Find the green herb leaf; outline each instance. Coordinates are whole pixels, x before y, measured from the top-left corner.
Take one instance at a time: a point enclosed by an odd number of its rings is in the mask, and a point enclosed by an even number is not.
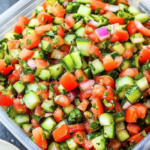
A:
[[[104,94],[104,96],[108,96],[108,91],[105,91]]]
[[[53,31],[47,31],[49,32],[45,32],[45,34],[51,37],[55,37],[53,36],[55,35]]]
[[[83,73],[80,77],[75,79],[75,80],[79,83],[83,81]]]
[[[105,98],[103,102],[106,107],[109,107],[114,106],[113,99],[110,104],[109,102],[108,104],[108,102]]]
[[[76,106],[80,104],[80,102],[79,98],[75,98],[74,101]]]
[[[57,45],[55,44],[59,43],[59,38],[57,38],[59,37],[55,38],[52,40],[54,45]]]
[[[32,118],[35,119],[39,124],[39,120],[40,121],[42,117],[41,116],[33,115],[32,114]]]
[[[136,78],[134,79],[138,80],[144,77],[144,74],[142,73],[140,73],[134,77]]]
[[[100,124],[99,123],[94,121],[95,122],[92,122],[89,126],[93,129],[91,130],[96,130],[100,128]]]
[[[93,105],[92,103],[92,107],[97,109],[98,108],[95,102]]]
[[[49,87],[50,91],[54,92],[56,91],[52,88],[55,86],[55,83],[53,83],[49,85]]]
[[[100,14],[99,13],[101,9],[102,8],[97,8],[95,11],[96,14]]]
[[[44,83],[40,85],[37,89],[39,91],[43,91],[47,88]]]
[[[32,40],[31,39],[27,39],[26,41],[26,45],[30,45],[32,42]]]

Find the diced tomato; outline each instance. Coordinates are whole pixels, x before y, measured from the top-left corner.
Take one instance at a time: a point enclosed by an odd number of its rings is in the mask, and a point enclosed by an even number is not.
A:
[[[22,33],[25,28],[25,26],[27,26],[29,22],[29,19],[22,15],[19,19],[19,20],[16,24],[14,30],[14,32],[22,34]]]
[[[71,102],[71,100],[65,95],[59,95],[57,100],[55,100],[55,104],[56,103],[59,105],[64,106],[68,106]]]
[[[93,56],[94,58],[97,57],[95,58],[100,57],[101,57],[101,54],[98,47],[93,44],[89,44],[89,46],[88,50],[89,54]]]
[[[144,26],[141,22],[136,20],[135,23],[136,26],[138,31],[139,32],[143,35],[149,37],[150,37],[150,30],[145,27]]]
[[[68,128],[69,126],[69,130],[72,134],[72,132],[83,131],[85,130],[84,124],[80,123],[82,124],[69,125]]]
[[[54,112],[53,115],[54,119],[58,122],[59,122],[65,119],[64,118],[65,116],[63,115],[65,115],[61,108],[57,108]]]
[[[37,27],[35,27],[35,33],[38,35],[44,35],[46,31],[50,31],[52,28],[52,24],[46,24],[48,25],[44,25]]]
[[[18,40],[11,40],[7,42],[8,48],[10,50],[14,49],[18,49],[19,47],[20,41]]]
[[[3,92],[0,92],[0,105],[3,106],[9,106],[13,105],[13,98],[9,97],[12,95],[8,94],[4,94]]]
[[[61,47],[61,51],[65,52],[65,53],[69,54],[70,50],[70,46],[66,44],[65,44]]]
[[[117,113],[123,111],[121,106],[119,102],[118,101],[115,105],[115,112]]]
[[[46,11],[48,6],[50,6],[49,2],[47,1],[45,1],[42,6],[43,6],[44,10],[45,11]]]
[[[136,68],[128,68],[124,70],[120,73],[119,77],[125,76],[129,76],[133,78],[135,78],[135,76],[139,74],[138,69]]]
[[[78,86],[78,82],[75,81],[75,76],[72,74],[67,72],[59,79],[61,80],[59,80],[62,85],[67,91],[71,91],[72,90]]]
[[[86,137],[86,132],[84,131],[78,131],[76,132],[72,135],[75,142],[75,143],[80,145],[84,144],[84,140]]]
[[[97,97],[102,98],[104,94],[104,93],[106,90],[107,89],[103,86],[99,84],[96,84],[93,89],[92,95],[93,97]]]
[[[91,103],[92,105],[91,110],[93,113],[95,117],[95,118],[100,116],[100,115],[104,113],[104,110],[103,105],[100,99],[96,97],[92,99]]]
[[[90,7],[91,7],[93,11],[94,9],[94,11],[99,8],[100,8],[100,13],[99,11],[100,14],[104,13],[105,9],[107,5],[107,4],[96,0],[92,0],[91,3]]]
[[[114,17],[118,17],[113,13],[114,12],[108,11],[104,14],[103,15],[103,16],[109,19]]]
[[[19,81],[20,77],[20,70],[16,70],[12,72],[13,73],[9,75],[8,78],[9,83],[12,84],[17,83],[15,82]]]
[[[129,38],[128,32],[124,30],[118,29],[117,31],[116,29],[111,38],[111,42],[115,42],[119,41],[120,42],[127,41]]]
[[[122,56],[118,56],[116,57],[115,58],[115,62],[117,66],[118,67],[119,67],[123,60],[123,57]]]
[[[131,20],[128,24],[127,26],[127,30],[130,36],[136,33],[137,32],[137,28],[134,21]]]
[[[44,135],[44,130],[40,127],[33,129],[32,133],[33,135],[33,139],[34,137],[35,142],[40,148],[44,150],[46,147],[47,149],[47,142]]]
[[[108,100],[108,102],[111,102],[113,100],[114,96],[112,89],[110,86],[108,86],[106,91],[105,92],[107,92],[106,96],[104,92],[103,98],[104,99]]]
[[[49,62],[46,61],[42,59],[38,58],[35,59],[35,64],[37,68],[42,69],[47,68],[49,66]]]
[[[58,43],[54,44],[53,42],[53,44],[55,47],[63,45],[65,43],[63,38],[61,36],[57,35],[56,34],[54,38],[56,39],[57,38],[58,39]]]
[[[138,57],[139,61],[143,64],[145,64],[149,59],[150,61],[150,49],[146,48],[148,49],[145,48],[141,50]]]
[[[124,52],[122,56],[124,56],[122,57],[128,59],[133,56],[133,52],[131,48],[129,49],[128,49]]]
[[[39,125],[38,122],[34,119],[31,120],[32,126],[34,129],[40,127],[40,123]]]
[[[147,135],[150,131],[150,126],[149,126],[144,129]]]
[[[88,89],[80,93],[80,98],[79,96],[80,100],[85,99],[86,99],[92,96],[92,89]]]
[[[9,65],[3,72],[3,73],[5,76],[9,74],[13,69],[13,68],[14,67]]]
[[[34,83],[34,76],[31,72],[29,75],[23,75],[22,78],[22,82],[25,83]]]
[[[39,92],[37,89],[36,93],[42,97],[42,100],[44,100],[48,99],[49,96],[49,92],[48,91],[44,91],[40,90]]]
[[[96,43],[100,42],[98,35],[94,32],[89,34],[88,35],[88,39],[89,37],[92,41],[92,42]]]
[[[114,4],[123,3],[129,5],[128,1],[126,0],[116,0],[118,1]]]
[[[44,111],[42,107],[39,105],[35,108],[35,114],[34,112],[35,115],[45,117],[45,114],[42,112]]]
[[[84,140],[84,144],[82,144],[82,147],[86,150],[90,150],[93,146],[92,142],[86,138]]]
[[[56,2],[51,9],[52,14],[57,17],[63,18],[66,12],[64,8],[57,2]]]
[[[127,108],[125,112],[125,118],[126,122],[132,123],[136,123],[138,118],[137,111],[135,107],[131,106],[132,107]]]
[[[86,34],[90,34],[94,32],[95,32],[95,27],[89,24],[88,23],[85,27],[85,29],[84,29]]]
[[[69,15],[65,18],[65,22],[68,27],[71,28],[74,26],[75,22],[75,21],[72,16],[73,15]]]
[[[114,150],[119,150],[119,149],[121,146],[121,142],[117,139],[110,139],[110,141],[107,146],[107,148],[112,148]]]
[[[122,17],[112,17],[114,18],[110,18],[109,21],[110,24],[114,24],[119,23],[120,25],[124,25],[124,18]]]
[[[146,78],[149,84],[150,82],[150,70],[145,70],[143,73]],[[149,92],[150,92],[150,91],[149,90]]]
[[[136,111],[138,118],[140,118],[144,119],[146,115],[148,108],[144,105],[141,103],[137,103],[132,106],[136,109]]]
[[[22,49],[27,48],[25,49],[30,49],[38,47],[38,46],[41,41],[40,42],[40,37],[37,35],[30,35],[25,38],[26,39],[21,40],[21,44],[23,41],[23,45],[21,47]]]
[[[58,94],[60,94],[59,89],[58,91],[59,82],[56,80],[54,80],[50,82],[50,84],[54,83],[55,85],[53,87],[54,91]]]
[[[127,125],[127,129],[131,135],[136,134],[139,132],[140,128],[140,127],[135,124],[130,123]]]
[[[77,108],[84,112],[87,108],[88,104],[89,106],[89,101],[85,99],[83,99],[81,103],[77,106]]]
[[[106,71],[109,71],[114,69],[118,67],[117,66],[115,62],[111,56],[110,55],[106,55],[103,59],[103,64]]]
[[[87,133],[90,133],[95,131],[96,130],[92,130],[94,129],[90,127],[90,124],[93,123],[94,119],[89,119],[85,122],[84,123],[85,129]]]
[[[70,138],[70,136],[69,127],[65,124],[64,124],[58,128],[57,129],[53,131],[53,136],[55,141],[58,142],[62,142]]]
[[[20,52],[19,57],[19,58],[26,61],[27,61],[30,57],[31,59],[34,54],[34,52],[25,48]]]
[[[50,44],[53,50],[54,48],[54,46],[51,38],[47,36],[43,37],[43,39],[44,40],[50,43]]]
[[[65,34],[64,29],[62,26],[58,25],[56,26],[60,29],[57,31],[57,35],[62,36],[60,37],[64,37]]]
[[[130,137],[127,141],[130,141],[130,145],[132,145],[132,142],[135,141],[137,145],[145,136],[142,134],[145,134],[145,130],[143,130],[143,131],[134,135]]]
[[[0,72],[3,73],[3,72],[6,68],[7,63],[6,65],[5,60],[6,59],[0,59]]]
[[[115,84],[114,80],[109,76],[105,75],[103,76],[98,76],[94,78],[95,81],[99,83],[101,83],[105,86],[109,86],[114,89],[115,89]]]
[[[88,79],[83,71],[80,69],[81,70],[76,70],[75,72],[75,76],[77,79],[83,76],[83,82],[88,81]]]

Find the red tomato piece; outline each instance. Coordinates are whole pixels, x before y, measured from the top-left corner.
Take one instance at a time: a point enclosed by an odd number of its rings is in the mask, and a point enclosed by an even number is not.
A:
[[[107,148],[113,148],[113,150],[119,150],[119,149],[121,146],[121,142],[117,139],[110,139],[110,141],[107,146]]]
[[[109,19],[114,17],[118,17],[113,13],[114,12],[108,11],[104,14],[103,15],[103,16]]]
[[[123,53],[123,56],[122,54],[123,58],[129,59],[129,58],[133,56],[133,52],[131,48],[127,50]]]
[[[143,73],[146,78],[149,84],[150,82],[150,70],[145,70]],[[149,90],[149,92],[150,92],[150,91]]]
[[[25,83],[34,83],[34,76],[31,72],[29,75],[23,75],[22,78],[22,82]]]
[[[71,102],[71,100],[65,95],[59,95],[57,100],[55,100],[55,104],[56,103],[59,105],[64,106],[68,106]]]
[[[46,61],[42,59],[38,58],[35,59],[35,64],[37,68],[42,69],[47,68],[49,66],[49,62]]]
[[[83,77],[83,82],[88,81],[88,79],[83,71],[80,69],[81,70],[76,70],[75,72],[75,76],[77,79],[81,77],[82,75]]]
[[[86,138],[84,140],[84,144],[82,144],[82,147],[86,150],[90,150],[93,146],[92,142]]]
[[[61,51],[65,52],[65,53],[69,54],[70,50],[70,46],[66,44],[65,44],[61,47]]]
[[[9,65],[6,69],[4,69],[3,73],[5,76],[9,74],[13,69],[13,68],[14,67]]]
[[[86,137],[86,132],[84,131],[78,131],[76,132],[72,135],[75,142],[75,143],[80,145],[84,144],[84,141]]]
[[[109,71],[114,69],[118,67],[117,66],[116,63],[110,55],[106,55],[103,59],[103,64],[106,71]]]
[[[8,95],[6,94],[2,94],[4,93],[0,92],[0,105],[3,106],[9,106],[13,105],[13,100],[10,96],[8,93]]]
[[[123,57],[122,56],[119,56],[115,57],[115,61],[118,68],[119,67],[123,60]]]
[[[96,118],[100,116],[100,115],[104,113],[104,110],[103,105],[100,99],[96,97],[92,99],[91,103],[92,105],[91,110],[93,113],[95,117]]]
[[[19,56],[19,58],[26,61],[27,61],[30,57],[31,59],[34,54],[34,52],[30,50],[24,48],[20,53]]]
[[[47,142],[44,136],[43,137],[44,133],[44,130],[40,127],[33,129],[32,134],[33,134],[33,138],[34,138],[36,144],[43,150],[46,148],[47,148]]]
[[[120,73],[119,77],[125,76],[129,76],[133,78],[135,78],[135,76],[139,74],[138,69],[136,68],[128,68],[124,70]]]
[[[58,43],[56,44],[53,43],[54,47],[60,46],[64,44],[65,43],[63,38],[61,36],[57,35],[56,34],[54,38],[56,38],[54,39],[58,38]]]
[[[40,42],[41,42],[40,37],[37,35],[30,35],[25,38],[26,39],[21,40],[21,44],[23,41],[23,45],[21,47],[22,49],[27,48],[25,49],[30,49],[38,47]]]
[[[10,50],[14,49],[18,49],[19,47],[20,41],[18,40],[11,40],[7,42],[8,48]]]
[[[72,134],[72,132],[83,131],[85,130],[84,124],[80,123],[82,124],[71,125],[67,126],[69,127],[69,130]]]
[[[138,57],[139,61],[143,64],[145,64],[149,59],[150,61],[150,49],[146,48],[148,49],[145,48],[141,50]]]
[[[64,37],[65,34],[64,29],[62,26],[58,25],[56,26],[60,29],[57,31],[57,35],[62,36],[60,37]]]
[[[135,124],[130,123],[127,125],[127,129],[131,135],[136,134],[139,132],[140,128],[140,127]]]
[[[95,27],[89,24],[88,23],[85,27],[85,32],[86,34],[90,34],[94,32],[95,32]]]
[[[77,108],[84,112],[87,108],[88,104],[89,106],[89,101],[85,99],[83,99],[81,103],[77,106]]]
[[[98,47],[93,44],[89,44],[89,46],[88,50],[89,54],[93,56],[94,57],[101,57],[101,54]]]
[[[45,114],[42,112],[44,111],[42,107],[39,105],[35,108],[35,114],[34,112],[35,115],[45,117]]]
[[[63,87],[68,91],[70,91],[74,89],[78,86],[78,82],[75,81],[75,76],[72,74],[67,72],[59,79],[61,80],[59,80]]]
[[[49,95],[49,92],[47,91],[38,91],[37,89],[36,93],[42,97],[42,100],[44,100],[48,99]]]
[[[7,63],[6,65],[5,60],[6,59],[0,59],[0,72],[3,73],[3,72],[6,68]]]
[[[117,113],[123,111],[121,106],[119,102],[118,101],[115,105],[115,112]]]
[[[58,122],[59,122],[65,119],[64,118],[65,116],[63,115],[65,115],[61,108],[57,108],[54,112],[53,115],[54,119]]]
[[[49,2],[47,1],[45,1],[42,6],[43,6],[45,12],[47,10],[48,6],[50,6]]]
[[[137,28],[134,21],[131,20],[128,24],[127,26],[127,30],[130,36],[131,36],[137,32]]]
[[[68,27],[71,28],[74,26],[75,22],[75,21],[72,16],[73,15],[69,15],[65,18],[65,22]]]
[[[100,42],[98,35],[94,32],[89,34],[88,35],[88,39],[89,37],[92,41],[92,42],[96,43]]]
[[[32,126],[34,129],[40,127],[40,123],[39,125],[38,122],[34,119],[31,120]]]
[[[58,128],[57,129],[53,131],[53,136],[55,141],[58,142],[62,142],[70,138],[70,136],[69,127],[65,124],[64,124]]]
[[[123,3],[129,5],[128,1],[126,0],[116,0],[118,1],[114,4]]]
[[[110,24],[114,24],[119,23],[120,25],[124,25],[124,18],[122,17],[112,17],[114,18],[110,18],[109,21]]]
[[[38,35],[44,35],[46,31],[50,31],[52,28],[52,24],[46,24],[48,25],[44,25],[37,27],[35,27],[35,33]]]
[[[86,99],[92,96],[92,89],[88,89],[80,93],[80,98],[79,96],[80,100],[85,99]]]
[[[12,72],[13,73],[9,75],[8,78],[9,83],[12,84],[17,83],[15,82],[19,81],[20,77],[20,70],[16,70]]]
[[[104,92],[103,99],[105,99],[109,101],[107,102],[111,102],[114,98],[113,92],[111,87],[109,86],[108,86],[106,91],[104,91],[108,93],[106,96]]]

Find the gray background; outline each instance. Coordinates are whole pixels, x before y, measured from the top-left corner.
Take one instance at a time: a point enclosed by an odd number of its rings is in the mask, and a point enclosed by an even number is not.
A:
[[[0,139],[2,139],[11,143],[19,148],[21,149],[19,150],[28,150],[12,135],[0,122]],[[14,4],[20,0],[0,0],[0,15],[10,7]]]

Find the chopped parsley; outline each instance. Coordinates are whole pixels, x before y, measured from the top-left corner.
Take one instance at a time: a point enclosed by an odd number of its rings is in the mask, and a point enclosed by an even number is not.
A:
[[[43,91],[47,88],[44,83],[40,85],[37,89],[39,91]]]
[[[30,45],[32,42],[32,40],[31,39],[27,39],[26,41],[26,45]]]
[[[33,120],[34,119],[39,123],[42,117],[41,116],[33,115],[32,116]]]
[[[98,108],[95,102],[93,105],[92,103],[92,107],[97,109]]]

